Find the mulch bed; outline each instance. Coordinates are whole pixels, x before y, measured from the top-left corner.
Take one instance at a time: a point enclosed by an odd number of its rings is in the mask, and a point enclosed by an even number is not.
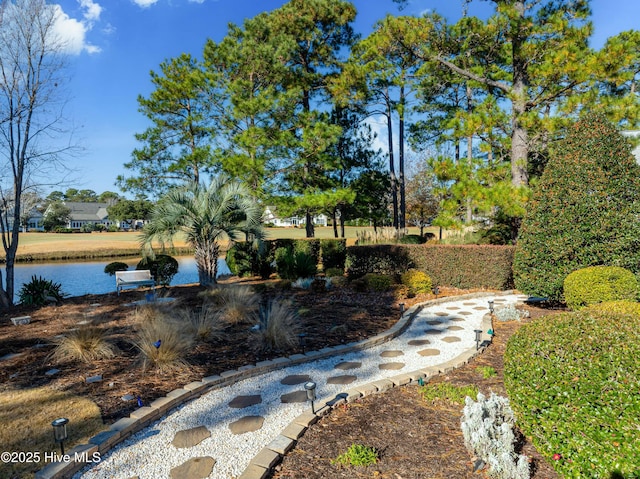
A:
[[[305,341],[292,350],[263,353],[254,352],[248,324],[229,327],[224,341],[200,342],[187,358],[189,369],[161,374],[153,370],[143,370],[132,342],[135,337],[131,316],[134,308],[125,304],[144,298],[144,291],[126,291],[121,294],[93,295],[65,299],[62,304],[35,309],[21,306],[0,315],[0,357],[14,353],[25,353],[13,358],[0,360],[0,389],[48,386],[91,398],[100,408],[105,425],[126,416],[138,407],[136,401],[122,401],[125,394],[139,396],[146,404],[192,381],[267,359],[357,341],[387,330],[399,319],[399,302],[392,294],[358,292],[346,287],[324,292],[266,288],[267,294],[290,298],[301,313],[301,329]],[[432,404],[423,401],[416,386],[408,386],[365,398],[336,410],[309,429],[292,452],[288,454],[274,475],[274,479],[302,478],[452,478],[480,477],[472,469],[472,459],[463,444],[460,429],[461,407],[440,402]],[[89,364],[73,363],[55,364],[51,361],[52,339],[89,318],[108,328],[121,352],[115,359],[98,361]],[[458,384],[475,384],[485,393],[505,394],[502,378],[502,356],[507,339],[521,323],[495,324],[496,337],[488,350],[470,364],[434,381],[448,381]],[[382,453],[380,463],[366,468],[340,468],[329,463],[355,442],[375,447]],[[179,307],[194,308],[202,306],[201,286],[170,287],[166,294],[179,300]],[[528,442],[522,451],[532,458],[536,479],[558,477]],[[484,380],[475,368],[480,365],[490,365],[498,371],[497,377]],[[9,318],[29,314],[33,321],[27,326],[13,326]],[[433,295],[420,295],[414,298],[399,300],[408,306],[431,299]],[[441,296],[450,296],[470,292],[441,287]],[[87,384],[85,378],[102,374],[103,381]],[[532,317],[549,312],[532,308]],[[48,377],[45,373],[54,368],[60,373]],[[235,280],[251,284],[262,281]]]
[[[460,425],[462,406],[441,400],[426,402],[420,394],[421,386],[407,385],[379,394],[375,394],[337,408],[309,428],[293,450],[288,453],[273,475],[273,479],[377,478],[382,479],[441,479],[482,477],[482,471],[474,472],[474,459],[465,447]],[[490,347],[468,364],[449,373],[432,379],[431,383],[444,382],[459,385],[476,385],[485,396],[493,392],[499,395],[506,395],[503,380],[503,356],[507,340],[522,324],[551,311],[528,307],[532,317],[522,322],[494,323],[495,337]],[[354,443],[377,448],[380,459],[377,464],[364,467],[332,465],[331,461],[344,452]],[[525,439],[521,452],[531,458],[534,479],[554,479],[559,477],[552,468],[538,453],[529,441]],[[485,379],[478,370],[478,366],[490,366],[496,370],[497,376]]]

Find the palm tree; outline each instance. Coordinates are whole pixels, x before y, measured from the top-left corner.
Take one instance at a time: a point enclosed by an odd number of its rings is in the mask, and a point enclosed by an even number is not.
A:
[[[153,210],[149,223],[144,227],[141,240],[143,248],[152,255],[152,242],[170,243],[176,233],[181,232],[186,236],[186,240],[194,249],[200,284],[206,286],[216,283],[217,269],[217,262],[220,252],[220,240],[236,241],[248,235],[252,235],[258,239],[264,236],[261,222],[262,210],[245,185],[226,176],[219,176],[211,181],[208,187],[199,184],[173,189],[160,200]]]

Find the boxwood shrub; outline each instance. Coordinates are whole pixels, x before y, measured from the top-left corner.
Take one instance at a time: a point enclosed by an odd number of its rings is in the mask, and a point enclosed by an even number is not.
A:
[[[589,305],[612,300],[635,300],[638,293],[638,280],[631,271],[620,267],[604,266],[593,266],[574,271],[565,278],[563,286],[566,305],[573,310],[577,310]]]
[[[638,373],[640,350],[640,317],[636,315],[610,313],[587,309],[576,313],[563,313],[542,318],[521,328],[508,342],[505,354],[505,384],[520,427],[562,477],[599,478],[637,478],[640,470],[640,455],[637,448],[640,443],[640,379]]]
[[[401,283],[407,287],[408,295],[412,297],[418,294],[431,292],[432,284],[431,279],[425,272],[413,269],[411,269],[401,275]]]

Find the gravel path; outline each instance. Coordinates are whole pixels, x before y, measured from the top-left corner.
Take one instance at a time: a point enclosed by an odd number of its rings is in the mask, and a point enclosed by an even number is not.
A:
[[[304,399],[303,383],[310,379],[316,383],[318,398],[332,397],[341,392],[363,384],[447,362],[465,351],[476,347],[474,330],[480,327],[482,318],[488,311],[488,300],[496,298],[496,304],[514,304],[524,297],[516,295],[488,295],[483,297],[460,300],[425,306],[416,316],[409,328],[399,337],[381,345],[362,351],[289,367],[241,381],[235,384],[212,391],[180,407],[167,416],[128,438],[103,457],[100,463],[75,475],[73,479],[154,479],[171,477],[171,470],[196,457],[209,457],[215,460],[210,476],[198,476],[218,479],[231,479],[240,475],[255,455],[275,438],[293,420],[311,406]],[[172,443],[178,432],[199,427],[205,438],[190,447],[177,447]],[[180,477],[179,471],[174,471],[174,477]]]

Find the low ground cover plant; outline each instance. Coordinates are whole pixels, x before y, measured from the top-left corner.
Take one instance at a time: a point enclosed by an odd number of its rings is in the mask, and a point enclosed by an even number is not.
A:
[[[477,397],[478,392],[477,387],[472,385],[459,385],[444,382],[440,383],[428,384],[421,386],[420,391],[422,398],[426,401],[433,402],[439,400],[455,404],[463,405],[467,396]]]
[[[345,453],[341,454],[335,459],[330,462],[333,464],[347,466],[369,466],[377,463],[379,459],[379,452],[373,447],[360,444],[352,444]]]
[[[633,273],[625,268],[609,266],[594,266],[577,270],[568,275],[564,281],[564,295],[567,306],[573,310],[578,310],[590,305],[606,301],[621,300],[635,300],[638,294],[639,287],[637,279]]]
[[[616,303],[586,309],[582,311],[545,317],[523,326],[509,341],[505,353],[505,384],[520,426],[524,433],[529,436],[540,453],[547,457],[558,473],[565,477],[604,478],[636,478],[640,467],[638,448],[640,441],[640,379],[638,372],[640,352],[640,315],[614,311],[623,303]]]

